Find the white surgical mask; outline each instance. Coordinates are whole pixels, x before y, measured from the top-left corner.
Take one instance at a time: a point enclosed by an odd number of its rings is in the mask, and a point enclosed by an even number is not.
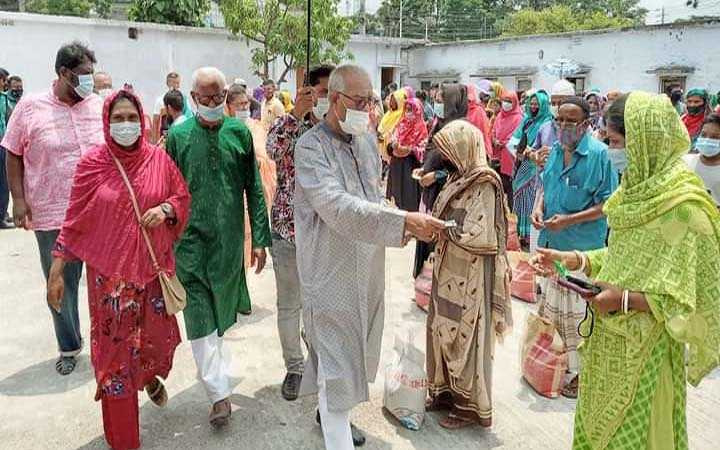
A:
[[[117,144],[125,147],[129,147],[136,143],[141,134],[141,126],[140,122],[119,122],[119,123],[110,123],[110,133],[113,139]]]
[[[618,173],[623,173],[627,167],[628,164],[627,155],[625,148],[609,148],[608,151],[609,158],[613,166]]]
[[[513,105],[512,102],[503,101],[501,104],[501,105],[503,111],[508,112],[512,110],[513,109]]]
[[[346,111],[346,117],[345,121],[339,121],[339,124],[343,132],[350,135],[355,136],[361,135],[368,132],[369,124],[369,113],[366,111],[353,110],[348,108]]]
[[[698,151],[700,153],[706,157],[711,158],[717,156],[720,152],[720,139],[713,139],[709,138],[699,137],[695,143],[695,147]]]
[[[442,103],[435,103],[433,108],[436,116],[441,119],[444,119],[445,115],[444,108],[444,104]]]
[[[98,95],[102,98],[104,99],[108,97],[112,92],[112,89],[103,89],[99,91],[98,90]]]
[[[83,99],[88,97],[89,95],[93,93],[94,83],[93,74],[89,74],[77,75],[78,81],[78,85],[74,87],[76,94]]]
[[[558,115],[559,107],[560,106],[554,105],[551,106],[551,111],[554,117]]]
[[[235,112],[235,118],[244,122],[248,121],[251,117],[250,112],[249,110],[239,110]]]
[[[317,104],[313,108],[313,115],[318,119],[323,119],[329,110],[330,105],[328,98],[318,98]]]
[[[212,108],[198,103],[198,107],[197,111],[200,117],[204,120],[211,123],[218,122],[223,119],[224,113],[224,104],[220,103],[222,104]]]

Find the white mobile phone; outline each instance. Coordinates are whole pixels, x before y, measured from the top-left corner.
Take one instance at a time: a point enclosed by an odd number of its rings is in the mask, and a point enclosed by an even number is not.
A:
[[[458,226],[457,222],[454,220],[449,220],[444,222],[444,225],[446,229],[450,229],[457,228]]]

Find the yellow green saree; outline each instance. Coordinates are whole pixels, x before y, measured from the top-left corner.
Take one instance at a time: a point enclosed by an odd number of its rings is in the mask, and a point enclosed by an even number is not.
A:
[[[680,160],[690,147],[688,134],[668,98],[638,92],[630,95],[625,108],[626,147],[629,163],[620,187],[604,207],[611,229],[609,247],[588,253],[592,268],[592,277],[632,291],[644,293],[651,309],[649,313],[635,311],[625,315],[597,315],[593,335],[581,347],[582,369],[573,448],[577,450],[627,449],[631,450],[654,449],[683,450],[688,448],[686,421],[686,379],[695,385],[719,363],[720,346],[720,215],[700,180]]]

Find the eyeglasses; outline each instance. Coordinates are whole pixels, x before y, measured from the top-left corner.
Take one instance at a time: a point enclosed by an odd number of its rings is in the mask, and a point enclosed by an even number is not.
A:
[[[568,128],[577,127],[583,124],[584,120],[580,122],[577,122],[566,120],[556,118],[553,122],[556,127],[561,128]]]
[[[358,107],[361,109],[366,109],[373,104],[373,97],[354,97],[346,94],[340,91],[339,94],[353,102],[354,106]]]
[[[196,93],[195,94],[196,101],[201,104],[206,104],[212,102],[218,105],[224,103],[226,97],[227,91],[223,90],[222,92],[217,94],[211,95],[200,95]]]

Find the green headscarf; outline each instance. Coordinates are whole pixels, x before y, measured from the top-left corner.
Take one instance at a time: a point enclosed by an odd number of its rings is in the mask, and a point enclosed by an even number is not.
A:
[[[549,121],[553,120],[553,117],[550,106],[550,100],[548,94],[543,90],[539,90],[527,98],[525,105],[525,113],[522,121],[512,136],[519,141],[521,138],[526,125],[530,121],[532,121],[527,130],[528,139],[526,145],[531,146],[535,141],[537,134],[542,126]],[[533,117],[530,108],[530,103],[533,98],[537,99],[539,106],[539,110],[536,116]]]
[[[720,298],[716,295],[720,285],[716,271],[708,270],[707,261],[697,261],[693,258],[678,263],[656,252],[660,245],[653,245],[652,236],[660,236],[679,255],[696,255],[696,243],[684,238],[688,229],[700,230],[703,244],[715,257],[720,258],[720,213],[701,180],[692,172],[682,160],[690,141],[687,131],[667,96],[636,92],[627,99],[624,117],[628,166],[622,177],[621,187],[607,200],[604,210],[611,228],[610,246],[622,260],[619,264],[625,268],[625,277],[643,281],[642,291],[648,299],[665,298],[662,304],[652,303],[654,311],[660,308],[665,318],[665,328],[675,340],[689,344],[688,378],[694,385],[720,362]],[[718,289],[705,289],[713,285]]]
[[[709,94],[707,90],[702,88],[694,88],[690,90],[689,90],[686,96],[686,98],[688,98],[694,96],[700,97],[704,99],[706,105],[709,105]]]

